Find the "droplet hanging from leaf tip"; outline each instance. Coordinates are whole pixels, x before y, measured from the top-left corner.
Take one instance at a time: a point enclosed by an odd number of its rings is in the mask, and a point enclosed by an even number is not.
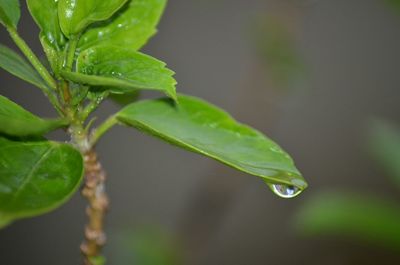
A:
[[[277,195],[280,197],[285,198],[291,198],[295,197],[301,193],[302,191],[301,189],[297,187],[292,185],[276,184],[269,184],[270,189]]]

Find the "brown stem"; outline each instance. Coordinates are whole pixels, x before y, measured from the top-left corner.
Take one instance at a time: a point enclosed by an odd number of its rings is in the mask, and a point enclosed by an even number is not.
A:
[[[106,241],[106,237],[103,229],[104,225],[104,219],[108,206],[108,198],[105,192],[105,183],[106,175],[99,161],[98,161],[96,152],[92,149],[84,153],[85,169],[85,183],[81,193],[88,201],[88,206],[86,210],[88,218],[88,222],[85,228],[85,239],[81,246],[81,251],[84,257],[84,265],[94,265],[92,260],[101,256],[101,250]]]

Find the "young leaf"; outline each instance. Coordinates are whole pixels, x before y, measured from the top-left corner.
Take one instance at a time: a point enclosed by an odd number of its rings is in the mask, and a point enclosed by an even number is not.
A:
[[[64,46],[65,42],[65,38],[60,29],[57,8],[57,4],[58,0],[27,0],[28,8],[37,25],[38,25],[41,30],[42,34],[41,38],[46,38],[47,42],[51,44],[55,48],[59,51]]]
[[[14,220],[22,218],[36,216],[51,211],[67,201],[78,188],[83,176],[83,160],[81,154],[70,145],[47,141],[26,142],[14,141],[0,136],[0,224],[4,225]]]
[[[69,38],[82,32],[86,27],[92,23],[97,21],[101,21],[105,20],[109,18],[127,2],[127,0],[63,0],[59,0],[58,5],[58,14],[60,21],[60,25],[63,33]]]
[[[176,82],[173,76],[174,72],[165,67],[165,63],[145,54],[130,49],[107,46],[99,46],[85,50],[81,53],[77,59],[77,64],[76,68],[79,73],[71,73],[63,72],[62,75],[66,78],[78,83],[88,84],[94,86],[101,86],[113,93],[122,94],[127,92],[131,92],[137,89],[143,89],[158,90],[163,92],[171,98],[176,99],[176,95],[175,88]]]
[[[35,70],[19,55],[15,52],[9,48],[5,46],[0,44],[0,67],[23,80],[28,82],[46,91],[49,90],[47,86],[43,80]]]
[[[19,21],[20,17],[20,8],[19,1],[17,0],[0,0],[0,23],[7,27],[17,28],[17,25]]]
[[[24,109],[20,106],[5,97],[0,95],[0,134],[6,134],[12,136],[24,137],[25,136],[39,136],[43,135],[48,132],[67,125],[67,123],[63,120],[58,119],[52,120],[45,120],[38,117]]]
[[[81,36],[78,48],[82,50],[101,44],[102,45],[111,45],[130,48],[134,50],[138,50],[157,32],[156,27],[164,10],[166,4],[166,0],[133,0],[128,3],[126,8],[124,8],[118,12],[106,23],[90,28]]]
[[[237,122],[225,112],[212,105],[194,97],[178,95],[179,105],[174,105],[171,101],[164,99],[141,101],[129,105],[116,114],[116,118],[121,122],[169,142],[180,147],[210,157],[236,169],[263,178],[268,183],[294,186],[303,189],[307,186],[300,173],[296,168],[291,158],[275,143],[259,132],[251,128]]]

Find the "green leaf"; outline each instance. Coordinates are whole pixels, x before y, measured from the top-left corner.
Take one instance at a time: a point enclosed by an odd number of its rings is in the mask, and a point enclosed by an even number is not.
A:
[[[171,98],[176,99],[176,95],[175,88],[176,82],[173,76],[174,72],[165,67],[165,63],[145,54],[133,50],[108,46],[99,46],[97,47],[88,49],[81,53],[77,59],[77,64],[76,68],[79,73],[75,73],[61,72],[64,77],[74,82],[86,84],[93,86],[101,86],[113,93],[121,94],[134,91],[138,89],[143,89],[158,90],[163,92]]]
[[[111,94],[109,95],[109,99],[110,99],[117,104],[123,106],[130,104],[134,102],[138,99],[140,95],[139,90],[138,92],[137,90],[132,92],[123,94]]]
[[[47,86],[43,80],[35,70],[19,55],[15,52],[9,48],[5,46],[0,44],[0,67],[23,80],[28,82],[44,90],[49,90]]]
[[[0,23],[7,27],[17,28],[17,25],[19,21],[20,17],[20,8],[19,1],[17,0],[0,0]]]
[[[5,224],[17,219],[35,216],[51,211],[67,201],[78,188],[83,176],[83,160],[81,154],[70,145],[47,141],[26,142],[14,141],[0,136],[0,224]]]
[[[46,38],[46,41],[59,51],[61,50],[65,43],[65,38],[61,31],[59,24],[59,20],[58,16],[57,7],[58,0],[27,0],[28,8],[37,25],[38,25],[42,32],[41,38]]]
[[[67,125],[66,121],[60,119],[48,120],[42,119],[34,115],[15,103],[5,97],[0,95],[0,133],[19,137],[43,135],[48,132]]]
[[[372,155],[383,167],[392,178],[400,185],[400,129],[396,126],[387,121],[383,120],[377,120],[370,124],[369,133],[369,148]]]
[[[53,44],[49,42],[48,38],[42,31],[40,34],[40,41],[49,63],[51,68],[56,75],[58,77],[59,77],[59,73],[62,68],[63,64],[64,53],[56,48]]]
[[[127,2],[127,0],[59,0],[58,5],[58,14],[60,21],[60,25],[63,33],[69,38],[73,37],[78,34],[82,32],[87,26],[95,22],[105,20],[109,18]]]
[[[334,235],[351,236],[363,240],[388,246],[393,246],[397,248],[400,246],[400,230],[398,229],[400,220],[400,208],[395,204],[369,196],[364,196],[339,192],[335,193],[331,192],[326,192],[314,197],[301,208],[296,219],[297,229],[306,234],[319,236],[323,234]]]
[[[259,132],[245,125],[236,122],[230,115],[216,107],[197,98],[180,95],[178,97],[179,105],[174,105],[171,101],[164,99],[141,101],[129,105],[116,114],[116,118],[123,123],[136,128],[180,147],[210,157],[236,169],[263,178],[267,183],[289,185],[304,189],[307,185],[291,159],[278,145]]]
[[[111,45],[130,48],[136,50],[140,49],[148,40],[152,36],[157,32],[156,27],[164,10],[166,4],[166,0],[133,0],[128,3],[126,8],[124,8],[118,12],[108,21],[90,28],[81,36],[78,48],[82,50],[101,44],[102,45]]]

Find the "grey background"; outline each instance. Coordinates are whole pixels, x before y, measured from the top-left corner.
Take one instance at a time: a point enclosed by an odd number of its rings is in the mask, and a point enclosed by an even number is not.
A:
[[[280,143],[291,154],[311,187],[295,200],[278,199],[259,179],[234,171],[208,159],[181,150],[130,129],[119,127],[108,133],[97,147],[109,176],[108,187],[112,205],[107,221],[109,233],[123,226],[135,226],[149,223],[163,227],[181,238],[187,251],[186,264],[231,265],[291,264],[399,264],[400,258],[398,252],[381,249],[347,239],[311,238],[299,237],[292,228],[291,221],[298,208],[314,194],[322,190],[342,189],[373,193],[382,197],[399,200],[399,192],[370,160],[365,151],[364,131],[369,118],[377,116],[400,122],[399,86],[400,78],[400,16],[382,1],[376,0],[333,1],[225,0],[205,1],[171,0],[159,27],[159,32],[143,51],[167,62],[170,68],[175,70],[180,92],[201,97],[231,112],[234,116],[264,132]],[[71,201],[53,213],[28,220],[19,221],[0,232],[0,265],[42,265],[46,264],[69,265],[79,263],[79,246],[82,236],[85,204],[78,193]],[[286,23],[293,33],[294,42],[307,67],[307,77],[283,90],[269,79],[268,70],[258,56],[250,32],[254,21],[263,16],[277,16]],[[5,72],[0,70],[0,92],[35,113],[46,116],[54,112],[39,91]],[[24,8],[19,31],[38,54],[41,50],[37,38],[38,30]],[[100,118],[117,111],[118,107],[108,102],[99,111]],[[0,42],[13,46],[5,31],[0,29]],[[113,249],[110,245],[106,250],[113,260]],[[145,96],[158,96],[150,93]]]

